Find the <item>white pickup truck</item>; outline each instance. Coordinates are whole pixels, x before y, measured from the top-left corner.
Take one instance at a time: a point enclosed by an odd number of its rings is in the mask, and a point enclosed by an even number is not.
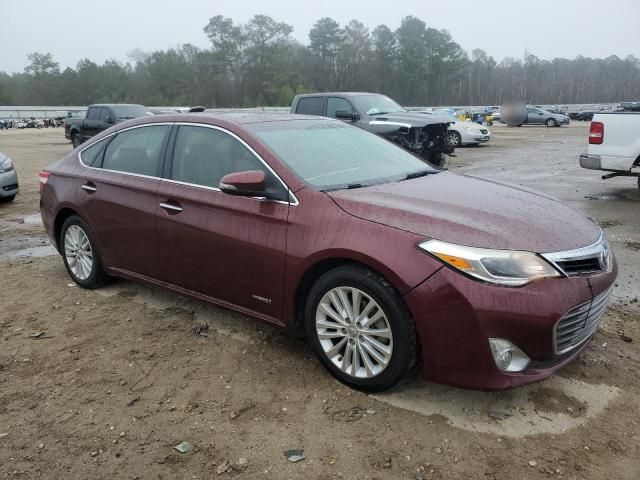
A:
[[[594,117],[590,127],[588,151],[580,155],[580,165],[584,168],[611,172],[601,178],[606,179],[619,176],[638,177],[638,185],[640,189],[640,112],[613,112],[609,113],[597,113]]]

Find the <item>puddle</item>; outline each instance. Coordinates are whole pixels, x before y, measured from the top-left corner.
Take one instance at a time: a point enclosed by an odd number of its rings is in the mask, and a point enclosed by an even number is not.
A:
[[[34,214],[19,218],[14,218],[8,220],[14,223],[26,225],[43,225],[41,216],[38,212],[38,214]]]
[[[0,239],[0,260],[9,260],[23,258],[39,258],[57,255],[57,252],[46,237],[32,236],[27,237],[11,237]]]
[[[636,190],[622,189],[618,191],[599,193],[585,195],[584,198],[590,200],[605,200],[603,201],[619,200],[640,201],[640,193]]]
[[[520,437],[547,433],[559,434],[583,424],[589,419],[599,414],[621,392],[615,387],[604,385],[593,385],[580,381],[554,376],[545,381],[524,387],[500,392],[479,392],[432,384],[417,380],[391,392],[373,395],[373,398],[390,405],[418,413],[427,417],[438,416],[446,417],[446,421],[452,426],[475,432],[492,433],[507,437]]]

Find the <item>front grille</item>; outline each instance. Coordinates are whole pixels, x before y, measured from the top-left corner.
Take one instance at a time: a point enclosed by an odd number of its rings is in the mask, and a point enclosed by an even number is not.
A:
[[[575,276],[595,273],[598,272],[609,271],[611,264],[611,255],[608,242],[602,233],[600,237],[594,244],[568,251],[545,253],[541,255],[553,264],[559,270],[567,276]]]
[[[556,264],[568,275],[577,275],[596,272],[602,270],[599,257],[592,257],[583,259],[559,261]]]
[[[595,297],[590,301],[575,307],[566,313],[556,324],[554,330],[554,346],[556,354],[561,354],[567,352],[581,344],[594,334],[601,318],[605,310],[612,291],[612,287],[604,292]]]

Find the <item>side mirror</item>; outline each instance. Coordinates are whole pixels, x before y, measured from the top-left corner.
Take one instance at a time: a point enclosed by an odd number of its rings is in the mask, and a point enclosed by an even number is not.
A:
[[[340,109],[335,111],[335,116],[337,119],[348,120],[354,121],[358,119],[358,117],[357,113],[344,109]]]
[[[109,116],[108,115],[105,119],[105,122],[111,124],[115,123],[114,122],[114,121],[113,117]]]
[[[230,195],[255,197],[265,195],[266,181],[266,177],[264,172],[259,170],[253,170],[249,171],[243,171],[231,173],[226,175],[220,180],[219,187],[221,191]]]

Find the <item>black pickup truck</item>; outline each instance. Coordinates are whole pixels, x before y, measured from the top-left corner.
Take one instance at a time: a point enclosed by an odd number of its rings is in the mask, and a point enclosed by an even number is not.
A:
[[[408,111],[385,95],[361,92],[334,92],[297,95],[294,99],[291,108],[291,113],[324,116],[340,119],[384,137],[438,166],[444,166],[447,154],[453,153],[454,148],[448,141],[448,127],[451,122],[445,117]]]
[[[117,123],[130,119],[153,114],[149,109],[141,105],[129,104],[96,104],[88,107],[85,118],[70,117],[65,120],[65,137],[71,141],[74,148],[93,136]]]

